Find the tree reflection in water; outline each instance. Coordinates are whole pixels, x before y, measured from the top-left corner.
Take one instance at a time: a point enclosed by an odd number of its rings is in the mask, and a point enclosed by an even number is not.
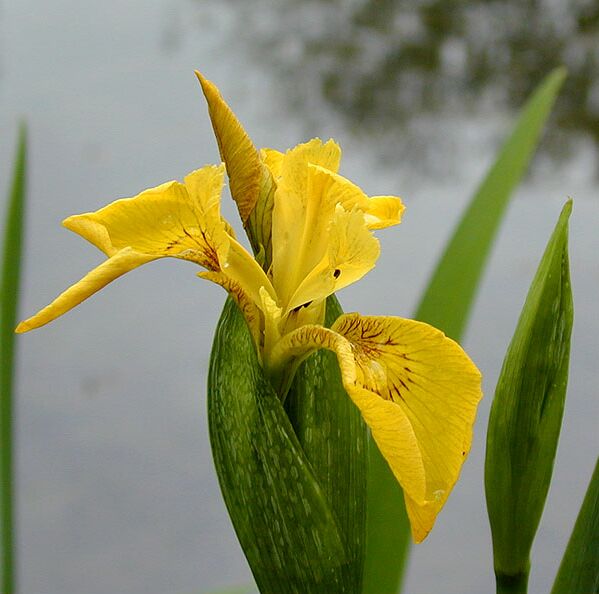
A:
[[[253,46],[260,45],[262,58],[267,55],[302,101],[314,88],[312,81],[318,80],[319,91],[330,105],[357,126],[385,128],[421,112],[462,106],[474,100],[480,105],[482,95],[493,105],[504,103],[519,106],[548,71],[561,63],[569,68],[569,77],[558,102],[555,117],[561,128],[585,131],[599,142],[599,3],[595,0],[469,0],[314,0],[306,2],[254,0],[228,0],[243,16],[244,30],[251,33]]]

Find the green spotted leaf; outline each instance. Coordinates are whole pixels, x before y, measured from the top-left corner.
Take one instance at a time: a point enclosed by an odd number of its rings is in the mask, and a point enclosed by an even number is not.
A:
[[[208,409],[210,436],[216,470],[225,502],[241,545],[262,594],[328,594],[356,591],[346,589],[348,554],[338,521],[310,462],[279,399],[264,376],[247,325],[236,305],[230,299],[225,306],[215,334],[208,381]]]
[[[347,555],[347,563],[343,565],[344,579],[343,592],[361,592],[365,542],[366,504],[367,438],[366,427],[358,410],[348,396],[342,384],[339,368],[335,354],[326,350],[320,350],[305,361],[298,371],[286,401],[285,406],[301,445],[327,498],[339,527]],[[325,323],[329,328],[343,311],[334,295],[327,300],[327,313]]]

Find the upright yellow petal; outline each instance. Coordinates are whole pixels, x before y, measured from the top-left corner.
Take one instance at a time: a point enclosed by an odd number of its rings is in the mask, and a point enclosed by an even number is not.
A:
[[[23,321],[16,327],[16,332],[23,333],[40,327],[52,321],[70,310],[117,278],[139,266],[157,258],[146,254],[140,254],[129,248],[125,248],[115,254],[90,272],[83,278],[64,292],[51,303],[29,319]]]
[[[342,206],[337,205],[331,222],[324,235],[326,250],[320,261],[307,272],[289,299],[287,311],[325,297],[357,281],[373,268],[380,254],[380,246],[378,241],[366,226],[363,213],[356,208],[348,212]]]
[[[309,164],[318,166],[336,173],[339,168],[341,157],[341,150],[338,144],[334,140],[330,139],[323,143],[320,138],[314,138],[307,142],[296,145],[285,154],[281,164],[281,177],[286,176],[289,172],[288,167],[296,176],[297,164],[300,163]]]
[[[314,165],[306,160],[306,154],[330,155],[336,145],[330,145],[326,151],[320,142],[311,141],[314,146],[311,151],[305,150],[287,154],[282,165],[284,170],[278,183],[273,214],[273,231],[274,243],[272,275],[274,284],[287,313],[295,308],[326,297],[335,291],[357,280],[373,267],[379,255],[379,244],[368,229],[363,212],[358,203],[369,201],[358,188],[340,176],[331,173],[323,167]]]
[[[260,155],[263,162],[269,170],[274,180],[277,181],[281,175],[282,163],[285,155],[279,151],[272,149],[268,148],[264,148],[260,150]]]
[[[279,180],[275,196],[275,204],[273,212],[273,265],[272,269],[273,281],[283,305],[287,307],[292,296],[302,281],[327,253],[328,247],[328,233],[335,210],[335,203],[331,200],[326,187],[321,184],[322,177],[298,153],[297,158],[290,159],[286,166],[286,174]]]
[[[365,219],[370,229],[381,229],[401,223],[401,217],[405,208],[400,198],[393,196],[374,196],[368,198],[367,209],[365,212]]]

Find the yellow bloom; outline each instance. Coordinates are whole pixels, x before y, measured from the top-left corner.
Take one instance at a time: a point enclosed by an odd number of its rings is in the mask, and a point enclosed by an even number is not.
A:
[[[229,176],[231,190],[256,255],[255,259],[236,239],[232,229],[219,212],[225,166],[207,166],[186,176],[183,183],[169,182],[130,198],[119,200],[98,211],[70,217],[63,223],[105,252],[107,259],[35,316],[18,324],[18,333],[40,327],[73,308],[114,279],[144,263],[167,256],[191,261],[207,269],[198,275],[221,285],[232,295],[246,318],[266,373],[283,398],[298,364],[316,349],[327,348],[336,353],[346,391],[361,412],[377,444],[403,488],[414,539],[419,543],[428,533],[456,481],[471,444],[473,421],[481,395],[480,373],[458,344],[424,323],[393,317],[364,317],[357,314],[342,315],[330,329],[323,327],[326,297],[356,281],[374,267],[381,248],[372,231],[400,223],[403,206],[399,198],[391,196],[368,197],[362,190],[338,173],[341,151],[336,142],[314,139],[283,153],[270,149],[257,150],[215,86],[198,74],[208,105],[219,148]]]

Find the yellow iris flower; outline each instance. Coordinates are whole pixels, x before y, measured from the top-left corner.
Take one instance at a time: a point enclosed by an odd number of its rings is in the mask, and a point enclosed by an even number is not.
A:
[[[477,405],[482,395],[480,372],[458,344],[428,324],[395,317],[361,316],[355,313],[340,316],[330,330],[323,326],[326,297],[358,280],[374,267],[381,248],[372,231],[399,223],[404,208],[399,198],[391,196],[368,197],[360,188],[338,174],[341,151],[335,141],[312,140],[283,153],[270,149],[257,150],[215,86],[198,74],[208,105],[224,165],[204,167],[185,176],[183,183],[173,181],[145,191],[132,198],[118,200],[96,212],[67,217],[63,224],[102,250],[108,258],[35,315],[19,324],[16,332],[26,332],[54,320],[124,273],[160,257],[187,259],[207,269],[198,275],[223,286],[238,304],[250,329],[265,371],[283,398],[299,362],[319,348],[331,349],[337,356],[345,389],[362,414],[377,445],[403,489],[414,540],[419,543],[426,537],[455,483],[470,446]],[[257,256],[253,257],[236,239],[233,230],[220,214],[220,200],[226,166],[232,194]]]

